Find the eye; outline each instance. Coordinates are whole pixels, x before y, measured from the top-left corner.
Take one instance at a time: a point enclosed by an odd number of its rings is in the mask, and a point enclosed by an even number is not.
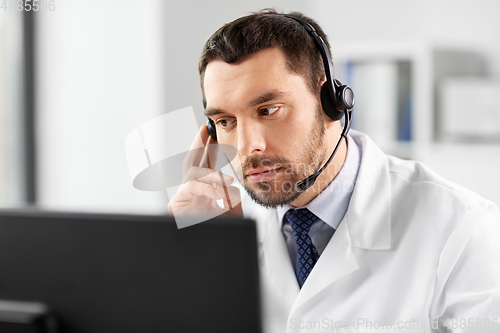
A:
[[[262,115],[271,115],[279,109],[279,107],[271,107],[267,108],[264,108],[259,110],[259,113]]]
[[[234,121],[234,119],[222,119],[218,120],[216,124],[219,125],[224,128],[230,126]]]

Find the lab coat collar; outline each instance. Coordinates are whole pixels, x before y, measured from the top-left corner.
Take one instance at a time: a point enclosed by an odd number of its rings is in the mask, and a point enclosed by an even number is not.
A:
[[[358,145],[362,150],[362,158],[357,180],[345,219],[348,228],[352,246],[358,248],[378,250],[385,250],[391,248],[391,190],[389,169],[387,156],[383,153],[367,135],[356,131],[352,130],[351,135]]]

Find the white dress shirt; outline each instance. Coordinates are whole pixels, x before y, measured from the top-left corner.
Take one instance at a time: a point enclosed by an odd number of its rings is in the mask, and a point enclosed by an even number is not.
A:
[[[277,207],[278,222],[280,221],[281,228],[284,235],[291,261],[294,267],[297,253],[295,240],[291,226],[284,218],[285,213],[291,209],[307,208],[320,219],[311,226],[309,235],[320,256],[324,250],[347,211],[358,172],[361,158],[361,152],[354,140],[348,134],[347,139],[347,152],[345,161],[342,168],[334,179],[319,195],[306,205],[302,207],[294,207],[289,204]]]

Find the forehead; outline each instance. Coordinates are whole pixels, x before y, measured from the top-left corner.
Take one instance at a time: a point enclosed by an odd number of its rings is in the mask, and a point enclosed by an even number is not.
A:
[[[205,74],[204,83],[204,87],[207,103],[211,106],[221,106],[233,100],[240,100],[248,98],[267,90],[276,89],[290,91],[297,89],[297,85],[304,85],[303,78],[287,69],[287,61],[283,52],[278,48],[270,48],[258,52],[235,64],[229,64],[222,61],[215,61],[208,64]]]
[[[261,72],[264,73],[270,70],[274,72],[275,71],[286,70],[286,61],[284,53],[278,48],[269,48],[258,52],[247,57],[243,60],[233,64],[230,64],[223,61],[213,61],[208,64],[205,74],[205,84],[210,83],[211,79],[216,80],[222,77],[232,76],[236,76],[255,73],[256,74]]]

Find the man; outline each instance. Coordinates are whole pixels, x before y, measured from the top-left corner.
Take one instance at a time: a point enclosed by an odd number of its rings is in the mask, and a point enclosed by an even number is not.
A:
[[[278,15],[275,11],[266,11],[241,18],[222,27],[206,42],[199,67],[207,115],[214,123],[218,143],[236,147],[240,162],[241,174],[235,173],[245,192],[235,186],[223,186],[232,178],[210,170],[198,151],[187,157],[185,183],[169,203],[170,214],[215,213],[221,209],[215,200],[243,203],[231,206],[226,215],[239,216],[243,213],[255,219],[258,223],[264,323],[265,332],[500,332],[500,246],[496,239],[500,233],[500,214],[494,204],[459,186],[443,179],[419,163],[384,155],[366,135],[353,131],[342,141],[342,125],[325,114],[320,91],[327,80],[321,55],[315,42],[304,26],[292,18]],[[303,191],[297,184],[324,166],[339,141],[340,145],[333,158],[311,187]],[[215,142],[204,125],[195,140],[207,146]],[[292,14],[311,24],[329,49],[327,37],[314,21],[298,13]]]

